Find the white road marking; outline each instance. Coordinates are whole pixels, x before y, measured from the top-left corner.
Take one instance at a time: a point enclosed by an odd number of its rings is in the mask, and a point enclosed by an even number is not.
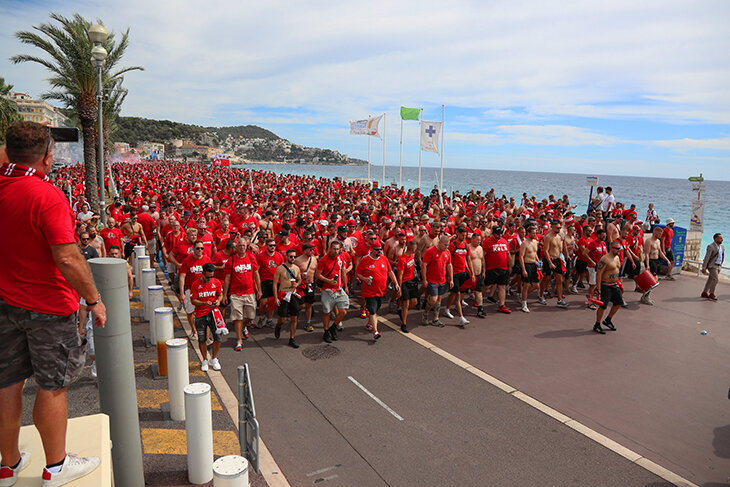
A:
[[[338,467],[340,465],[336,465],[324,468],[323,468],[319,470],[306,474],[307,477],[309,477],[323,473],[334,469]]]
[[[358,387],[381,406],[385,409],[397,419],[401,422],[405,419],[402,417],[382,401],[363,386],[356,380],[352,376],[348,376],[348,379],[354,383]]]

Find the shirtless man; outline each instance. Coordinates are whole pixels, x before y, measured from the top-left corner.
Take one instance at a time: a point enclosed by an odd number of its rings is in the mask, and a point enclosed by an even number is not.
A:
[[[300,297],[297,289],[301,282],[301,272],[299,267],[294,262],[296,258],[296,250],[291,248],[286,251],[286,261],[278,266],[274,274],[273,283],[273,287],[275,303],[278,308],[278,313],[279,317],[274,332],[275,338],[279,340],[282,325],[288,317],[290,321],[290,336],[288,345],[293,348],[299,348],[298,342],[294,341],[298,319],[298,315],[300,303]]]
[[[620,235],[620,230],[623,219],[621,215],[617,215],[606,227],[607,235],[607,242],[612,242],[618,239]]]
[[[315,299],[314,282],[314,277],[317,266],[318,259],[314,254],[314,245],[308,242],[302,245],[303,253],[295,259],[294,264],[298,266],[300,270],[301,280],[301,284],[300,288],[303,292],[303,296],[302,301],[305,307],[305,330],[309,332],[315,331],[311,321],[313,305]]]
[[[267,210],[265,214],[264,218],[259,221],[259,230],[264,232],[267,238],[274,238],[274,226],[275,212],[271,210]]]
[[[522,312],[530,313],[527,303],[527,298],[530,292],[538,288],[540,281],[537,264],[538,258],[538,242],[535,240],[537,232],[537,225],[531,225],[528,229],[524,240],[520,248],[519,259],[522,275]]]
[[[398,260],[403,253],[405,252],[407,240],[405,232],[399,230],[395,237],[395,241],[392,245],[388,246],[385,253],[393,269],[397,267]]]
[[[476,307],[476,315],[478,318],[482,318],[486,317],[483,307],[483,293],[485,268],[484,257],[484,251],[481,245],[482,242],[481,235],[477,233],[473,233],[471,238],[470,247],[470,254],[471,264],[476,280],[473,291],[474,291]],[[504,290],[504,286],[502,286],[502,291]]]
[[[537,301],[541,304],[548,305],[544,295],[545,291],[550,284],[550,275],[554,276],[556,284],[556,289],[558,298],[557,307],[566,308],[569,306],[562,297],[563,291],[563,276],[565,272],[564,264],[560,257],[564,250],[564,238],[561,232],[562,225],[560,220],[556,219],[551,221],[551,230],[543,237],[543,262],[542,271],[545,277],[542,281],[540,287],[540,295]]]
[[[612,305],[611,310],[602,324],[610,330],[615,331],[616,329],[612,322],[612,317],[616,314],[623,304],[623,299],[621,287],[618,282],[620,270],[620,264],[619,253],[621,250],[620,242],[612,241],[609,247],[609,253],[603,256],[597,264],[597,273],[596,278],[600,286],[600,298],[603,303],[596,311],[596,320],[593,329],[596,333],[605,334],[605,331],[601,327],[601,320],[610,300]],[[598,286],[596,289],[596,295],[599,295]]]
[[[649,269],[654,276],[658,275],[661,260],[663,260],[669,264],[669,260],[662,248],[662,239],[663,229],[657,226],[653,228],[652,236],[644,242],[644,262],[647,269]],[[654,303],[650,296],[651,290],[642,290],[645,291],[640,300],[641,303],[649,305],[653,305]]]
[[[143,244],[146,248],[147,242],[142,226],[138,221],[138,216],[134,213],[130,213],[130,221],[124,223],[121,227],[123,233],[124,249],[124,257],[129,260],[134,249],[135,245]]]

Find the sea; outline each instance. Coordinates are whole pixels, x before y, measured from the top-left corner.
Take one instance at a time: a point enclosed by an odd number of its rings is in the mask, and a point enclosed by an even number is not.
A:
[[[493,188],[498,196],[505,195],[519,201],[523,193],[542,199],[552,194],[557,198],[567,194],[578,215],[587,211],[590,188],[586,184],[586,176],[598,176],[598,186],[611,186],[617,202],[636,205],[639,218],[644,221],[649,204],[652,203],[663,223],[670,217],[676,221],[675,226],[688,229],[692,201],[697,199],[698,193],[692,191],[692,183],[685,179],[639,177],[586,173],[582,174],[453,168],[444,167],[444,191],[459,191],[462,195],[472,189],[479,190],[484,194]],[[705,203],[705,221],[702,244],[702,256],[714,233],[730,234],[730,205],[727,200],[730,190],[730,181],[717,181],[705,180],[706,190],[700,194]],[[279,174],[311,175],[317,177],[368,178],[368,165],[352,166],[342,166],[299,164],[251,164],[240,167],[269,171]],[[396,166],[386,166],[384,179],[382,165],[371,165],[371,178],[387,185],[400,180],[400,168]],[[437,184],[441,173],[439,167],[421,167],[421,191],[428,193]],[[419,168],[405,165],[402,169],[402,185],[407,189],[418,188]]]

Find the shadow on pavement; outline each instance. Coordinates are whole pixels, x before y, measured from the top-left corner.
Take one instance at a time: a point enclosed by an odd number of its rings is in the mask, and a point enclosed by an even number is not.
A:
[[[574,329],[558,330],[549,331],[533,335],[537,338],[562,338],[579,337],[587,335],[595,334],[591,329],[587,328],[578,328]]]
[[[713,430],[714,437],[713,440],[714,453],[719,457],[724,458],[730,458],[730,425],[725,425],[727,426],[718,427]]]

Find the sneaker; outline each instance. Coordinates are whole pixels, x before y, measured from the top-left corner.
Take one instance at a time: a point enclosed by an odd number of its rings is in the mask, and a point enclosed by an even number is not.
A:
[[[459,326],[463,327],[471,322],[463,316],[462,315],[459,319]]]
[[[498,313],[499,312],[506,314],[510,314],[511,312],[504,304],[497,309]]]
[[[649,296],[645,295],[640,299],[640,301],[642,304],[651,305],[649,306],[654,305],[654,302]]]
[[[522,311],[526,313],[529,313],[530,311],[528,307],[527,303],[523,303],[521,310]]]
[[[585,289],[585,286],[582,281],[579,281],[576,286],[576,287],[581,289]]]
[[[561,299],[557,302],[556,306],[562,308],[566,308],[569,306],[568,303]]]
[[[665,280],[671,281],[675,281],[676,279],[673,275],[669,275],[665,277]]]
[[[446,326],[440,320],[436,319],[431,322],[432,327],[433,326],[442,327]]]
[[[295,338],[290,338],[288,342],[288,345],[293,348],[299,348],[299,344],[293,339]]]
[[[478,309],[476,315],[479,318],[485,318],[486,316],[486,314],[484,310],[482,309]]]
[[[454,316],[451,311],[447,308],[446,308],[444,312],[444,316],[453,320]]]
[[[538,303],[542,305],[547,305],[547,301],[544,297],[540,296],[539,298],[538,296]]]
[[[333,341],[338,341],[337,330],[337,326],[331,326],[329,329],[329,333]]]
[[[429,325],[430,323],[429,319],[428,318],[428,313],[424,311],[422,315],[422,325]]]
[[[469,306],[467,302],[465,300],[461,300],[461,303],[462,307],[467,307]]]
[[[31,456],[30,452],[20,452],[21,458],[17,467],[13,468],[9,466],[3,466],[0,469],[0,487],[8,487],[13,486],[17,482],[18,474],[30,464]]]
[[[600,334],[606,334],[604,330],[601,327],[600,323],[597,322],[594,324],[593,331]]]
[[[201,365],[201,369],[203,372],[207,372],[209,369],[209,361],[204,359]]]
[[[216,358],[214,358],[210,360],[210,364],[214,371],[219,371],[221,370],[221,366],[219,360]]]
[[[343,327],[342,323],[340,323],[336,325],[337,332],[338,331],[343,331],[344,327]]]
[[[708,295],[708,297],[710,300],[717,301],[718,299],[714,293],[712,293]],[[650,304],[653,304],[653,300],[652,303]]]
[[[493,296],[488,296],[487,299],[490,303],[494,303],[495,304],[497,303],[497,299]]]
[[[269,327],[273,327],[274,325],[273,319],[267,319],[266,322],[266,326]]]
[[[305,330],[308,332],[313,332],[314,330],[314,326],[310,323],[312,322],[308,322],[305,327]]]
[[[327,330],[325,330],[323,334],[323,340],[327,343],[332,343],[332,339],[330,335],[329,329]]]
[[[256,321],[254,325],[252,322],[252,327],[255,328],[259,328],[263,327],[264,321],[265,320],[264,316],[258,316]]]
[[[242,346],[241,342],[238,342],[234,348],[234,350],[238,352],[242,351]]]
[[[709,298],[709,297],[708,293],[703,291],[701,294],[701,297],[704,298]]]
[[[578,294],[578,291],[575,285],[574,285],[570,287],[569,290],[572,294]]]
[[[248,339],[250,335],[249,334],[248,328],[246,326],[243,331],[243,338],[244,340]]]
[[[100,463],[99,457],[79,457],[72,453],[68,453],[63,463],[61,470],[56,473],[52,473],[45,468],[43,469],[42,478],[43,480],[42,487],[54,487],[64,485],[72,481],[87,475],[96,469]]]
[[[91,369],[91,373],[90,371],[92,377],[95,378],[97,377],[97,373],[96,362],[94,361],[92,361]],[[2,478],[1,476],[0,478]]]
[[[552,291],[546,291],[546,293],[545,294],[548,299],[554,297]]]
[[[401,332],[405,333],[409,333],[410,331],[405,324],[402,324],[400,328]]]
[[[279,326],[275,327],[274,334],[275,338],[278,339],[280,338],[281,328],[282,327]]]
[[[602,324],[607,328],[612,331],[616,331],[616,327],[613,324],[610,318],[607,318],[603,320]]]
[[[372,332],[373,330],[372,326],[369,322],[367,323],[366,323],[365,327],[368,331]]]
[[[597,310],[597,306],[596,305],[592,303],[588,303],[587,306],[588,309],[593,310]]]
[[[374,339],[377,340],[381,337],[381,334],[379,332],[375,332],[374,335]]]

